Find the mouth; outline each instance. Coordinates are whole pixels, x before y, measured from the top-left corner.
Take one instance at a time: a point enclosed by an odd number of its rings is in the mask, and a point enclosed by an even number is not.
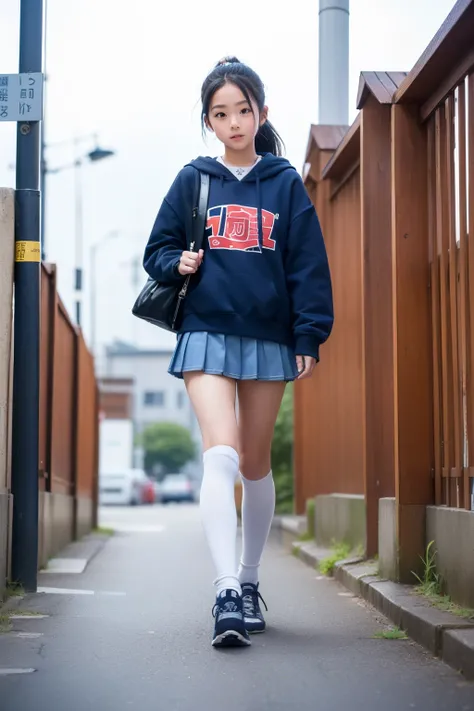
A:
[[[240,134],[232,136],[231,135],[231,140],[234,141],[240,140],[244,138],[244,136]]]

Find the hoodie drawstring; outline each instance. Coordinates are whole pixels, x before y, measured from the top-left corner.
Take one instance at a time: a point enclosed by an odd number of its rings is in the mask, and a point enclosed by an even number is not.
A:
[[[258,224],[258,239],[259,245],[261,250],[263,250],[263,223],[261,202],[260,179],[259,175],[257,173],[256,178],[257,205],[258,214],[257,218]]]

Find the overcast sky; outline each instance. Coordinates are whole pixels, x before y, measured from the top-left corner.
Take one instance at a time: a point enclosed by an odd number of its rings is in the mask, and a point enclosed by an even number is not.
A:
[[[132,283],[131,257],[141,255],[161,200],[178,170],[198,154],[218,155],[218,148],[211,139],[203,143],[200,130],[200,86],[207,73],[223,55],[234,54],[254,68],[265,82],[271,119],[286,142],[288,159],[301,171],[310,124],[317,123],[318,27],[318,0],[241,0],[236,4],[219,0],[162,2],[155,0],[134,0],[131,4],[114,0],[48,0],[47,69],[49,78],[47,90],[47,159],[51,168],[69,163],[74,157],[72,138],[98,132],[100,144],[117,152],[115,157],[81,169],[84,188],[85,332],[89,335],[89,272],[90,246],[112,230],[120,230],[120,236],[108,240],[98,252],[98,294],[97,317],[98,340],[103,343],[115,338],[136,339],[145,345],[170,342],[170,336],[134,319],[129,312],[137,290]],[[350,33],[350,120],[355,119],[358,78],[362,70],[409,71],[455,4],[453,0],[351,0]],[[69,310],[73,305],[74,233],[74,186],[72,170],[48,177],[47,206],[47,257],[58,264],[60,293]],[[0,72],[18,71],[19,0],[1,0],[0,9]],[[0,123],[0,186],[14,186],[15,134],[15,124]],[[94,147],[91,139],[81,146],[84,153]]]

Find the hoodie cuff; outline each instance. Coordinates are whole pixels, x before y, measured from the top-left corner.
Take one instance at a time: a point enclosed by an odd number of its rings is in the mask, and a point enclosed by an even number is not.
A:
[[[313,336],[305,335],[295,335],[295,355],[300,356],[309,356],[315,358],[319,363],[319,343],[315,340]]]

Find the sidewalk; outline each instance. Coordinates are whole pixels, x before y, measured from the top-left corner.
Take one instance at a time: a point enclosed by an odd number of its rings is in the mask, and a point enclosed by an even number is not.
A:
[[[401,711],[414,708],[433,711],[474,711],[474,686],[411,641],[377,639],[374,635],[387,629],[387,620],[337,583],[308,569],[272,538],[264,564],[261,589],[269,607],[267,633],[254,637],[251,649],[218,651],[210,647],[213,574],[201,531],[197,507],[142,508],[120,513],[119,530],[80,574],[41,573],[40,587],[71,592],[45,592],[13,601],[20,612],[37,613],[30,617],[21,616],[11,621],[12,632],[0,635],[0,668],[26,672],[0,676],[1,711],[110,711],[134,708],[144,711],[212,711],[224,705],[226,711],[315,711],[381,711]]]
[[[366,601],[389,619],[398,628],[433,654],[458,671],[462,672],[467,679],[474,680],[474,621],[434,607],[428,600],[416,594],[412,586],[395,583],[379,576],[377,564],[355,557],[335,563],[333,577],[354,594]],[[306,531],[306,522],[300,517],[283,517],[275,520],[275,530],[279,531],[279,539],[294,555],[313,569],[319,569],[321,562],[331,556],[332,551],[318,547],[314,541],[303,542],[297,538]]]

